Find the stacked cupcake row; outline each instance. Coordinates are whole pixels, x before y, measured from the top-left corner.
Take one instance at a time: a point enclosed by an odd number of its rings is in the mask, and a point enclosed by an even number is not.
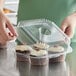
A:
[[[49,63],[49,62],[53,63],[51,62],[61,62],[65,60],[65,56],[63,55],[58,56],[58,57],[51,58],[50,59],[49,54],[59,53],[64,51],[64,48],[63,47],[58,45],[57,47],[57,45],[53,46],[48,46],[50,45],[40,42],[37,43],[31,46],[27,45],[18,45],[16,46],[17,58],[18,61],[25,61],[31,63],[33,65],[45,65]]]

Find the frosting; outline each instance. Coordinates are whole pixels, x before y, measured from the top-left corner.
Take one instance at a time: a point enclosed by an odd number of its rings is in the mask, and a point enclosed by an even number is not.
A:
[[[52,46],[51,48],[50,46],[48,50],[51,52],[63,52],[64,50],[65,49],[61,46]]]
[[[42,50],[36,51],[38,50],[32,50],[31,53],[31,55],[36,56],[40,56],[47,55],[48,54],[46,50]]]
[[[32,48],[30,46],[26,45],[17,45],[16,48],[16,50],[25,51],[31,50]]]
[[[34,47],[41,49],[45,49],[49,47],[50,46],[44,43],[41,42],[39,43],[34,44]]]

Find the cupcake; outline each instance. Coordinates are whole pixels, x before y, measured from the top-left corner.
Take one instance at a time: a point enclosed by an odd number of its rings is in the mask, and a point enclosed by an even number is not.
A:
[[[59,53],[64,52],[64,48],[62,46],[54,45],[56,46],[52,46],[48,48],[48,52],[51,53]]]
[[[32,49],[30,46],[26,45],[17,45],[16,48],[17,56],[17,60],[20,61],[29,61],[29,58],[31,57],[29,57],[31,49]]]
[[[35,48],[33,49],[38,50],[42,50],[40,49],[45,50],[50,46],[47,44],[42,42],[38,42],[32,46]]]
[[[52,46],[48,48],[48,53],[51,54],[63,53],[64,52],[64,48],[63,47],[58,45],[59,46],[55,45],[57,46]],[[62,54],[56,57],[50,58],[49,57],[49,62],[53,63],[54,62],[61,62],[65,61],[65,56],[66,55]]]
[[[48,64],[48,54],[46,50],[32,50],[30,54],[30,58],[32,66],[33,65],[44,65]]]

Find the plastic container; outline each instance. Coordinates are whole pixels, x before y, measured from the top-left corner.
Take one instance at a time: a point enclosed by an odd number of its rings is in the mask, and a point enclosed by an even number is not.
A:
[[[30,45],[32,45],[36,43],[37,42],[42,42],[48,44],[50,47],[56,45],[62,46],[64,49],[64,51],[63,52],[55,53],[48,54],[49,59],[56,58],[63,55],[65,56],[64,59],[65,61],[66,54],[71,53],[72,52],[72,48],[70,46],[70,40],[67,35],[65,35],[63,31],[58,27],[57,26],[54,22],[44,19],[36,19],[34,20],[30,20],[20,21],[17,27],[17,29],[19,36],[17,40],[18,41],[22,43],[26,43]],[[46,49],[47,51],[49,50],[47,49]]]

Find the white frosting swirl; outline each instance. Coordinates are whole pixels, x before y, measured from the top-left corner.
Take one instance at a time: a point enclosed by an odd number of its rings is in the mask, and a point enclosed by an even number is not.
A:
[[[36,51],[38,50],[32,50],[31,53],[31,55],[36,56],[40,56],[47,55],[48,54],[46,50],[42,50]]]
[[[16,48],[16,50],[25,51],[32,50],[32,48],[30,46],[26,45],[17,45]]]
[[[38,43],[34,44],[34,47],[36,47],[40,49],[46,49],[50,46],[49,45],[41,42],[40,43],[36,42]]]
[[[65,49],[61,46],[53,46],[49,48],[48,51],[51,52],[63,52],[64,50]]]

